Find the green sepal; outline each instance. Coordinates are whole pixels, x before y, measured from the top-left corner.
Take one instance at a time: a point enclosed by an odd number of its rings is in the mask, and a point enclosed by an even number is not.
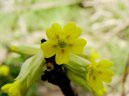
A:
[[[11,51],[21,54],[27,55],[31,56],[37,53],[41,50],[39,47],[35,46],[21,45],[12,45],[11,47],[10,45],[10,49],[9,47],[10,51]]]

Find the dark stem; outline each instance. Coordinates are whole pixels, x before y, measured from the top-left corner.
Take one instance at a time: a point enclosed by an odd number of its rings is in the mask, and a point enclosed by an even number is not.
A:
[[[45,81],[48,80],[48,82],[49,82],[56,85],[60,88],[64,95],[65,96],[78,96],[76,95],[75,94],[71,86],[70,81],[65,73],[65,71],[62,66],[63,65],[57,65],[55,62],[55,56],[54,56],[50,58],[46,58],[47,66],[47,70],[46,68],[45,73],[46,74],[42,75],[41,79]]]

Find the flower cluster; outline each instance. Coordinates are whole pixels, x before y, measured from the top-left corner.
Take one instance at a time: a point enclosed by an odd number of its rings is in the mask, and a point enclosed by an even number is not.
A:
[[[70,53],[79,54],[81,54],[83,51],[84,46],[86,45],[86,41],[84,39],[80,38],[79,37],[81,33],[81,29],[77,26],[76,25],[74,22],[70,22],[67,24],[62,28],[58,23],[54,23],[47,31],[46,34],[48,38],[49,39],[45,42],[41,44],[41,48],[43,51],[44,56],[47,58],[52,57],[54,55],[56,55],[56,63],[59,64],[64,64],[68,63],[70,57]]]
[[[99,55],[96,51],[92,49],[91,52],[90,56],[89,57],[90,62],[91,60],[91,64],[87,65],[86,69],[87,71],[86,80],[88,84],[93,90],[97,96],[104,96],[102,95],[106,92],[106,88],[105,90],[103,83],[104,82],[108,83],[112,81],[112,77],[114,74],[109,68],[114,64],[110,61],[105,59],[103,60],[99,60],[98,62]]]
[[[84,64],[85,60],[84,59],[82,63],[82,59],[77,62],[79,57],[75,59],[76,61],[69,62],[70,56],[71,53],[76,54],[81,54],[85,45],[86,45],[86,41],[83,39],[79,38],[79,37],[81,33],[81,29],[77,26],[76,26],[74,22],[70,22],[67,24],[62,28],[61,27],[59,24],[55,23],[47,30],[46,34],[48,38],[49,39],[45,42],[41,44],[41,48],[45,57],[48,58],[52,57],[54,54],[56,58],[55,60],[57,64],[66,64],[65,67],[66,67],[74,72],[71,74],[73,75],[69,76],[70,72],[67,73],[69,73],[68,76],[73,80],[74,77],[71,76],[75,76],[74,74],[84,77],[84,74],[86,74],[85,83],[86,81],[88,85],[95,94],[99,96],[103,96],[103,93],[104,95],[106,89],[104,87],[103,82],[111,82],[113,74],[113,72],[108,68],[113,65],[111,64],[113,63],[108,60],[102,60],[98,62],[97,60],[99,57],[99,56],[92,48],[90,56],[87,59],[92,63],[90,64]],[[81,67],[83,66],[87,65],[85,69]],[[84,79],[80,79],[83,80],[78,82],[80,82],[84,81]],[[79,72],[83,71],[82,72],[82,73]],[[79,63],[81,62],[82,64]],[[80,78],[79,76],[78,79]],[[84,82],[83,83],[84,85]]]
[[[112,66],[112,62],[111,62],[108,60],[101,60],[101,61],[91,64],[90,63],[87,67],[87,73],[88,71],[86,78],[87,81],[89,86],[97,93],[101,90],[105,89],[104,88],[103,82],[107,82],[107,83],[111,82],[113,74],[113,72],[108,68]]]
[[[17,80],[13,83],[10,83],[3,86],[2,88],[3,92],[8,93],[9,96],[25,96],[25,94],[30,87],[31,87],[33,83],[35,83],[38,78],[43,74],[43,71],[45,73],[46,64],[47,62],[46,58],[50,59],[52,56],[55,59],[51,61],[53,61],[55,65],[58,64],[62,64],[62,69],[66,69],[67,70],[63,70],[67,75],[68,78],[72,81],[78,84],[83,87],[83,88],[88,89],[98,96],[103,96],[106,91],[105,87],[104,86],[104,82],[108,83],[112,81],[113,72],[109,69],[112,65],[113,65],[111,61],[107,60],[99,60],[98,62],[99,55],[92,49],[90,54],[84,56],[82,53],[84,48],[86,44],[86,40],[78,37],[81,35],[81,28],[77,26],[74,22],[69,22],[62,28],[58,23],[54,23],[48,30],[47,28],[46,34],[48,38],[48,40],[47,40],[40,45],[41,48],[37,48],[25,46],[13,46],[12,45],[11,50],[22,54],[25,54],[33,57],[28,58],[23,64],[21,68],[21,70],[18,76],[15,80]],[[4,72],[5,76],[8,72],[8,69],[0,67],[0,74]]]

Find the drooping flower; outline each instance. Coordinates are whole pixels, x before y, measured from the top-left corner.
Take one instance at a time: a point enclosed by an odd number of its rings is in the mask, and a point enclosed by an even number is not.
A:
[[[99,93],[101,93],[101,95],[99,96],[103,96],[102,93],[102,91],[104,88],[103,82],[107,82],[108,83],[112,81],[113,72],[108,68],[112,66],[112,62],[108,60],[100,60],[102,61],[92,63],[91,65],[90,63],[87,67],[87,73],[86,78],[88,85],[92,88],[94,92],[98,94]]]
[[[29,58],[24,62],[21,68],[20,72],[18,76],[13,83],[10,83],[5,85],[0,89],[4,92],[8,94],[8,96],[25,96],[25,95],[29,89],[40,77],[43,72],[45,65],[45,60],[44,60],[41,52],[40,52]]]
[[[17,82],[7,84],[2,87],[1,90],[6,93],[8,93],[9,96],[23,96],[21,92],[23,91],[21,91],[22,89],[23,84],[21,87],[21,82],[19,81],[15,81]]]
[[[9,67],[5,65],[1,65],[0,68],[0,76],[8,76],[9,75],[9,71],[10,71]]]
[[[51,57],[55,55],[56,57],[56,63],[59,64],[63,64],[68,63],[70,56],[71,53],[78,54],[82,53],[84,47],[86,43],[86,41],[84,39],[80,38],[79,37],[81,33],[81,29],[77,26],[76,25],[74,22],[70,22],[67,24],[62,28],[58,23],[54,23],[47,31],[46,34],[48,38],[49,39],[45,42],[41,44],[41,48],[43,51],[44,56],[47,58]]]

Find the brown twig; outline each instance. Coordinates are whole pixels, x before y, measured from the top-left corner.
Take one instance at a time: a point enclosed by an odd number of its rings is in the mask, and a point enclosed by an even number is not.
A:
[[[125,83],[127,79],[129,72],[129,56],[128,54],[127,62],[125,67],[124,74],[122,80],[122,86],[123,90],[122,91],[121,96],[126,96],[125,89]]]

